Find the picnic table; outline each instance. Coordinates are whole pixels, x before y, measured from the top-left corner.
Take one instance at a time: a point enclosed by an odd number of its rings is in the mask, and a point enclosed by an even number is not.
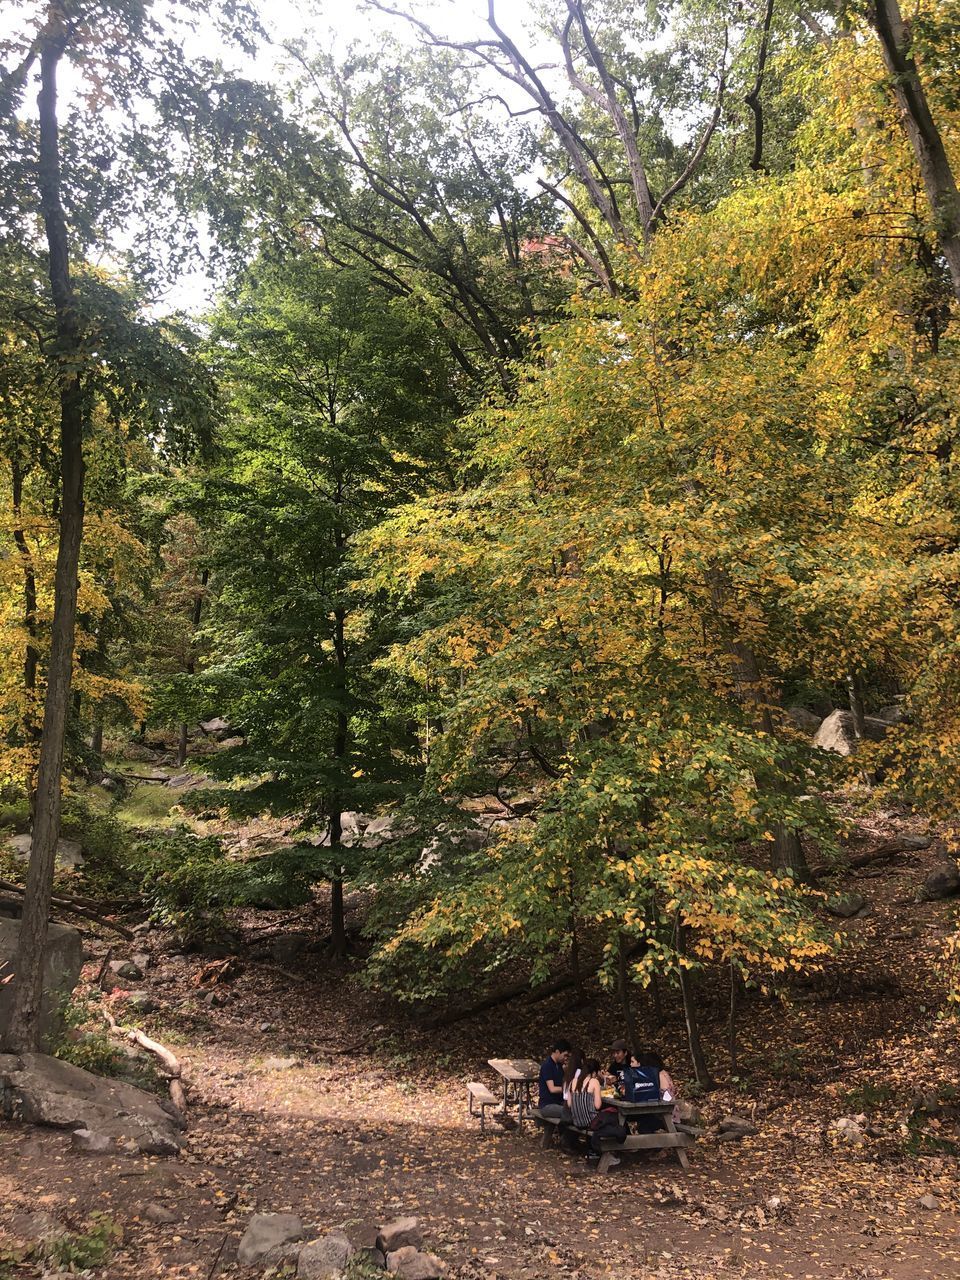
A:
[[[539,1064],[530,1059],[507,1059],[496,1058],[488,1060],[488,1064],[503,1080],[503,1099],[500,1111],[506,1117],[512,1104],[516,1103],[518,1116],[518,1130],[522,1133],[524,1110],[530,1108],[530,1086],[539,1078]]]
[[[602,1153],[597,1172],[605,1175],[611,1167],[613,1154],[621,1150],[675,1150],[682,1169],[690,1171],[685,1148],[692,1145],[694,1140],[693,1133],[678,1130],[673,1120],[674,1102],[638,1103],[605,1097],[604,1104],[615,1107],[628,1131],[626,1139],[622,1141],[612,1137],[601,1139]],[[630,1133],[630,1122],[651,1115],[661,1117],[665,1128],[652,1133]],[[543,1116],[535,1109],[531,1115],[544,1129],[544,1141],[546,1146],[551,1140],[551,1131],[558,1132],[562,1122],[555,1118]]]

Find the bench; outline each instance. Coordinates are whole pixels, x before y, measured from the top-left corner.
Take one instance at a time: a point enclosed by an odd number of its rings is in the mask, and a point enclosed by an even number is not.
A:
[[[486,1108],[497,1105],[498,1100],[486,1086],[478,1082],[469,1082],[467,1086],[468,1098],[468,1109],[471,1117],[480,1117],[480,1133],[485,1134],[485,1112]],[[475,1105],[479,1107],[478,1111],[474,1109]]]
[[[680,1164],[685,1171],[690,1171],[685,1149],[693,1144],[696,1136],[704,1131],[684,1126],[680,1128],[674,1124],[672,1117],[673,1104],[663,1104],[659,1107],[645,1107],[645,1112],[662,1115],[666,1129],[648,1134],[629,1134],[623,1142],[613,1138],[601,1139],[601,1157],[598,1167],[598,1173],[606,1174],[612,1166],[612,1156],[616,1151],[653,1150],[675,1150]],[[579,1136],[588,1136],[585,1131],[573,1127],[569,1122],[554,1116],[545,1116],[537,1109],[532,1109],[528,1114],[543,1130],[543,1146],[549,1146],[562,1126]],[[630,1120],[629,1112],[624,1119]]]

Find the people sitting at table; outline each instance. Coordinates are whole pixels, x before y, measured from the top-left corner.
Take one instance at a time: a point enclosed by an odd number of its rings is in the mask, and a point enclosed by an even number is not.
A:
[[[633,1091],[633,1100],[642,1101],[674,1101],[676,1097],[676,1087],[665,1066],[663,1058],[656,1050],[647,1048],[637,1054],[631,1055],[631,1073],[636,1073]],[[643,1116],[635,1118],[637,1131],[650,1133],[658,1131],[666,1127],[662,1116]],[[676,1107],[673,1119],[677,1119]]]
[[[571,1049],[570,1043],[563,1039],[558,1039],[541,1065],[538,1080],[538,1108],[545,1118],[563,1119],[563,1100],[564,1066]]]
[[[569,1111],[572,1088],[581,1071],[585,1058],[583,1051],[578,1048],[573,1048],[568,1055],[564,1068],[562,1095],[565,1106]]]
[[[570,1107],[574,1126],[589,1133],[590,1152],[587,1159],[599,1159],[602,1153],[602,1139],[613,1138],[622,1143],[626,1137],[626,1128],[622,1125],[616,1108],[605,1104],[602,1094],[600,1079],[600,1062],[595,1058],[586,1060],[571,1088]],[[620,1164],[619,1158],[613,1156],[611,1165]]]

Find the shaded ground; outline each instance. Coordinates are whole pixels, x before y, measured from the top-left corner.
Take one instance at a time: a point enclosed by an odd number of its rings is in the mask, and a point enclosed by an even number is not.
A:
[[[519,1280],[547,1277],[857,1277],[896,1280],[954,1275],[960,1270],[960,1193],[954,1116],[910,1117],[915,1093],[960,1086],[956,1028],[937,1015],[942,996],[934,968],[955,910],[947,903],[915,903],[916,887],[940,856],[934,847],[843,878],[841,885],[870,899],[870,914],[838,925],[848,944],[823,975],[794,989],[789,1002],[753,997],[742,1014],[740,1077],[700,1100],[708,1133],[693,1150],[689,1177],[672,1162],[627,1162],[603,1179],[576,1158],[540,1149],[536,1135],[498,1132],[482,1140],[466,1113],[465,1078],[490,1078],[486,1057],[537,1053],[557,1031],[599,1049],[619,1031],[616,1007],[605,997],[575,1010],[560,997],[540,1002],[516,1001],[440,1032],[422,1030],[401,1010],[364,989],[350,968],[333,970],[318,956],[292,967],[248,961],[216,1007],[192,983],[204,960],[165,953],[163,936],[149,933],[135,949],[153,954],[145,984],[162,1006],[144,1025],[179,1053],[192,1086],[190,1148],[182,1161],[89,1157],[70,1152],[65,1134],[0,1127],[0,1250],[17,1210],[44,1208],[79,1230],[99,1211],[121,1223],[125,1239],[99,1276],[242,1276],[232,1257],[250,1212],[291,1210],[324,1227],[344,1225],[357,1240],[372,1240],[376,1223],[403,1211],[422,1217],[430,1247],[448,1260],[452,1277]],[[675,1020],[654,1031],[646,1005],[639,1013],[682,1079],[685,1061],[681,1026]],[[719,1144],[714,1123],[729,1110],[754,1117],[760,1133],[739,1143]],[[718,1074],[725,1072],[725,1028],[705,991],[705,1034]],[[860,1147],[844,1146],[831,1126],[838,1117],[865,1112],[873,1135]],[[157,1228],[142,1219],[151,1201],[173,1208],[177,1222]],[[860,848],[903,825],[891,816],[864,835]],[[103,944],[93,941],[88,978],[96,972]],[[269,1068],[267,1058],[287,1055],[300,1065]],[[938,1201],[933,1211],[918,1204],[929,1193]],[[37,1274],[8,1263],[11,1276]]]

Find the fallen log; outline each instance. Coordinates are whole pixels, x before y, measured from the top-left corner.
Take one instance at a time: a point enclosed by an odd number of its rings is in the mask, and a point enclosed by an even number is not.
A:
[[[186,1097],[182,1082],[182,1071],[180,1062],[170,1050],[148,1036],[137,1027],[123,1032],[108,1009],[102,1009],[103,1015],[109,1026],[112,1033],[125,1039],[132,1044],[136,1044],[157,1058],[162,1069],[166,1075],[171,1101],[181,1114],[185,1116],[187,1108]]]
[[[117,933],[128,941],[135,940],[136,935],[126,927],[115,922],[99,912],[81,904],[81,900],[61,895],[56,895],[51,898],[51,908],[55,911],[64,912],[90,920]],[[0,905],[18,908],[22,906],[24,890],[11,882],[0,881],[0,890],[18,895],[16,899],[0,899]]]

